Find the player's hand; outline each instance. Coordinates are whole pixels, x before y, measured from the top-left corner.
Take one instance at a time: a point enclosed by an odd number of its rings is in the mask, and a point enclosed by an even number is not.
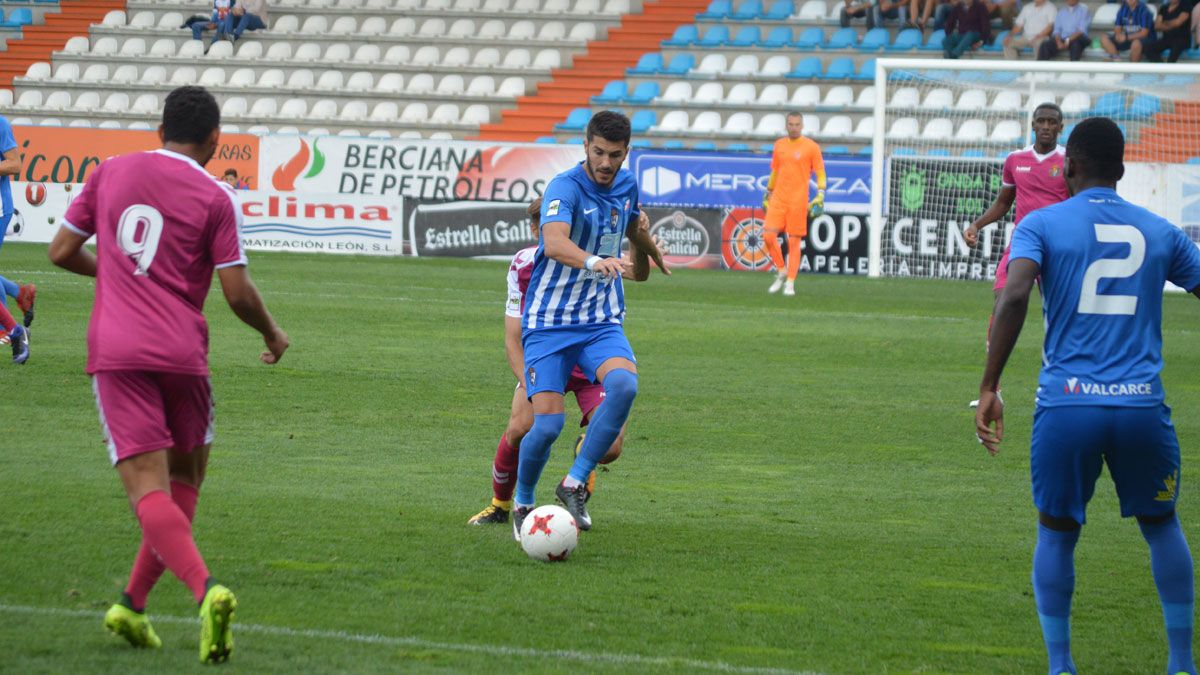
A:
[[[772,193],[772,191],[768,190],[764,194],[762,205],[763,209],[766,210],[768,206]]]
[[[972,248],[976,246],[978,242],[978,234],[979,230],[973,222],[965,228],[963,234],[964,240],[967,245]]]
[[[263,352],[260,357],[263,363],[270,364],[276,364],[290,345],[288,335],[276,326],[273,334],[269,336],[264,336],[264,342],[268,351]]]
[[[654,235],[653,241],[656,251],[650,255],[653,262],[661,271],[665,275],[669,276],[673,273],[667,266],[662,255],[662,251],[667,250],[668,242],[660,235]]]
[[[603,258],[593,266],[592,272],[607,279],[613,279],[621,277],[626,270],[632,269],[632,262],[624,258]]]
[[[811,202],[809,209],[809,218],[815,218],[821,216],[824,212],[824,196],[823,192],[819,192],[817,197]]]
[[[983,391],[980,395],[979,403],[975,417],[976,433],[980,443],[984,445],[990,455],[994,456],[999,452],[999,448],[1003,435],[1003,402],[995,392]]]

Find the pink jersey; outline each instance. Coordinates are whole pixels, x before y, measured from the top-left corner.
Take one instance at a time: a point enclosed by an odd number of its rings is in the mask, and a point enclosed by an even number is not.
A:
[[[505,311],[506,316],[520,319],[523,315],[524,300],[531,278],[533,270],[533,264],[537,246],[532,246],[519,250],[513,257],[508,274],[508,298]],[[574,387],[578,389],[592,384],[586,378],[582,370],[577,365],[572,372],[568,388]],[[580,392],[576,391],[577,399]]]
[[[95,299],[88,332],[88,372],[135,370],[207,375],[208,332],[202,309],[216,268],[248,264],[239,237],[242,217],[233,189],[209,175],[198,163],[180,154],[161,150],[135,153],[108,160],[94,170],[80,194],[72,201],[62,225],[82,236],[95,236],[98,262]]]
[[[1064,201],[1069,197],[1063,171],[1065,151],[1061,145],[1046,155],[1038,155],[1031,144],[1021,150],[1010,153],[1004,163],[1002,181],[1005,187],[1015,186],[1016,191],[1014,224],[1019,224],[1027,214],[1035,210]]]

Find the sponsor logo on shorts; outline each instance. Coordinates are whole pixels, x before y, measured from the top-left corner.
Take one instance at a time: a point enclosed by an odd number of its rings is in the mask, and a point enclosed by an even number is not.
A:
[[[1172,502],[1176,500],[1177,492],[1177,485],[1179,477],[1179,472],[1178,470],[1173,474],[1164,477],[1163,482],[1165,489],[1158,491],[1155,497],[1155,501]]]
[[[1098,383],[1082,382],[1073,377],[1067,379],[1064,385],[1064,393],[1074,395],[1081,394],[1086,395],[1111,397],[1126,396],[1147,396],[1153,394],[1153,385],[1149,383]]]

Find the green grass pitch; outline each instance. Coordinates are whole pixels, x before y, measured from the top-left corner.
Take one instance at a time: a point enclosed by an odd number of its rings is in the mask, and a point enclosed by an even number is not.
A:
[[[257,363],[261,340],[232,316],[215,287],[208,304],[219,433],[199,506],[195,535],[213,573],[240,596],[236,650],[228,669],[237,672],[672,672],[1033,673],[1046,668],[1029,579],[1035,525],[1028,484],[1028,443],[1042,329],[1036,300],[1005,380],[1009,434],[1001,455],[990,459],[974,439],[968,402],[977,391],[991,289],[980,283],[803,276],[793,299],[767,295],[768,276],[687,270],[629,287],[627,332],[639,358],[640,384],[623,457],[601,476],[592,508],[595,524],[565,565],[529,561],[506,528],[476,529],[464,524],[490,497],[489,463],[506,418],[513,383],[501,347],[505,266],[495,262],[255,254],[251,269],[273,312],[292,337],[292,348],[277,368]],[[40,284],[30,365],[0,364],[0,652],[8,672],[177,672],[196,667],[195,607],[180,583],[168,575],[150,597],[150,613],[166,647],[156,654],[133,650],[102,632],[101,613],[122,589],[139,538],[103,445],[83,361],[92,282],[51,269],[43,246],[9,244],[1,257],[4,273]],[[1103,476],[1079,547],[1073,633],[1081,673],[1159,672],[1165,663],[1165,638],[1144,544],[1134,523],[1119,519],[1111,483]],[[1200,540],[1187,469],[1200,460],[1200,314],[1192,297],[1172,294],[1165,300],[1166,387],[1186,457],[1181,517],[1193,543]],[[544,503],[568,466],[577,413],[569,416],[538,495]]]

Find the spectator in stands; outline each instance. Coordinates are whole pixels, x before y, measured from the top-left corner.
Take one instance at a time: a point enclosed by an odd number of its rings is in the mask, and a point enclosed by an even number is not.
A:
[[[958,59],[977,45],[990,40],[990,20],[986,0],[961,0],[952,9],[945,23],[945,37],[943,41],[943,56],[948,59]]]
[[[214,29],[217,31],[213,38],[213,43],[225,37],[224,27],[227,19],[230,15],[234,3],[233,0],[213,0],[213,8],[210,21],[206,22],[192,23],[191,28],[194,40],[201,40],[204,31]]]
[[[1164,52],[1170,51],[1169,62],[1174,63],[1178,61],[1183,52],[1189,48],[1191,39],[1191,15],[1195,10],[1180,0],[1172,0],[1163,3],[1156,17],[1154,27],[1161,35],[1158,40],[1146,47],[1145,52],[1147,60],[1161,63]]]
[[[267,29],[268,15],[267,0],[240,0],[232,9],[227,18],[224,32],[232,37],[235,41],[241,38],[243,32]]]
[[[1050,38],[1042,42],[1037,51],[1037,60],[1051,60],[1061,51],[1068,51],[1070,61],[1079,61],[1085,48],[1089,46],[1090,17],[1087,8],[1077,0],[1066,0],[1066,5],[1058,11]]]
[[[840,11],[839,23],[841,27],[848,27],[853,19],[861,18],[865,18],[868,29],[875,27],[875,17],[873,4],[868,0],[844,0],[844,6]]]
[[[988,10],[990,17],[1000,19],[1002,27],[1006,29],[1011,29],[1014,25],[1015,18],[1022,7],[1020,0],[985,0],[985,4]]]
[[[1101,45],[1107,54],[1109,60],[1118,60],[1118,52],[1129,51],[1131,63],[1141,61],[1144,50],[1155,41],[1154,20],[1153,15],[1143,0],[1125,0],[1116,16],[1114,32],[1101,36]]]
[[[946,20],[955,3],[951,0],[925,0],[924,9],[921,13],[917,11],[920,0],[913,0],[910,11],[914,19],[913,26],[923,31],[929,26],[931,16],[933,20],[932,29],[937,30],[943,30]]]
[[[909,20],[908,13],[908,4],[910,0],[878,0],[872,9],[874,26],[882,26],[886,20],[896,20],[902,25],[907,24]]]
[[[1034,4],[1028,4],[1024,6],[1014,22],[1014,28],[1003,40],[1004,55],[1006,59],[1014,60],[1019,58],[1019,51],[1027,47],[1031,48],[1034,54],[1038,54],[1041,43],[1049,37],[1054,27],[1057,11],[1054,5],[1046,0],[1035,0]]]

